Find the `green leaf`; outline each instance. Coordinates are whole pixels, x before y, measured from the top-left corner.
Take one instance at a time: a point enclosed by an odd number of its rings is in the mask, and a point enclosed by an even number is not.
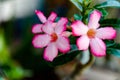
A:
[[[109,53],[119,58],[120,58],[120,49],[109,48],[108,51],[109,49]]]
[[[81,0],[70,0],[81,12],[83,10],[81,4],[80,5]]]
[[[111,26],[115,28],[120,28],[120,19],[103,19],[105,20],[101,20],[100,23],[102,27],[105,26],[103,27],[107,26]]]
[[[92,1],[93,0],[84,0],[84,4],[87,6],[88,4],[89,6]]]
[[[120,58],[120,44],[116,43],[115,44],[111,46],[108,48],[107,49],[107,53],[111,54],[119,58]]]
[[[0,27],[0,63],[3,64],[7,63],[10,59],[10,54],[6,44],[4,33],[4,32]]]
[[[105,42],[107,48],[114,46],[116,43],[112,40],[107,40],[103,41]]]
[[[78,2],[83,3],[83,0],[77,0]]]
[[[76,20],[81,20],[82,18],[83,17],[78,14],[74,14],[75,21]]]
[[[69,37],[70,43],[71,44],[76,44],[76,40],[77,38],[73,36],[71,36]]]
[[[61,54],[52,61],[54,62],[47,62],[48,64],[49,65],[53,67],[55,66],[62,65],[73,60],[77,55],[81,53],[82,52],[78,50],[76,45],[71,45],[71,51],[66,54]]]
[[[109,7],[120,8],[120,2],[116,0],[107,0],[107,1],[102,3],[95,6],[95,8],[104,8]]]

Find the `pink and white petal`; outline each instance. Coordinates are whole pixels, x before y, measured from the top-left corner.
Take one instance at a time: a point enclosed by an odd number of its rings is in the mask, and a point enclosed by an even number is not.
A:
[[[68,21],[67,18],[61,18],[56,25],[55,30],[55,31],[57,34],[61,34],[62,32],[66,30],[66,26]]]
[[[36,35],[33,39],[32,43],[35,48],[42,48],[46,46],[47,46],[51,39],[51,37],[49,35],[45,34],[41,35]]]
[[[87,50],[89,46],[90,39],[85,35],[81,36],[80,38],[78,38],[76,43],[78,47],[79,50]]]
[[[54,23],[52,25],[54,29],[56,27],[57,23]]]
[[[52,34],[54,31],[54,27],[52,26],[53,22],[49,21],[47,21],[42,28],[42,31],[48,34]]]
[[[76,22],[72,23],[71,28],[72,26],[72,32],[74,36],[78,36],[86,34],[88,30],[88,28],[83,22],[79,21],[74,21]]]
[[[97,29],[99,26],[99,21],[101,17],[101,15],[102,15],[100,11],[96,10],[95,10],[91,13],[88,25],[89,28],[92,28]]]
[[[42,23],[45,23],[47,20],[43,13],[41,11],[37,10],[35,10],[35,12],[38,17]]]
[[[41,24],[36,24],[34,25],[33,25],[32,29],[32,33],[35,33],[33,34],[38,33],[42,32],[42,30],[41,29],[43,25]]]
[[[57,39],[56,45],[59,50],[64,53],[68,52],[70,50],[70,46],[69,39],[61,36],[59,36],[58,41]]]
[[[96,35],[98,38],[105,39],[114,39],[116,36],[116,30],[111,27],[104,27],[106,28],[101,28],[97,29],[97,31]]]
[[[100,39],[98,38],[93,38],[95,39],[91,39],[90,42],[90,48],[93,55],[97,57],[101,57],[106,55],[106,46],[104,42]]]
[[[72,35],[72,33],[68,31],[64,31],[62,34],[62,36],[66,37],[70,37],[68,36]]]
[[[48,20],[54,21],[56,19],[57,15],[56,13],[52,12],[51,11],[50,17],[49,15]]]
[[[50,43],[45,49],[44,54],[44,56],[43,56],[45,60],[49,61],[53,61],[54,59],[58,54],[58,50],[55,44],[54,43]]]

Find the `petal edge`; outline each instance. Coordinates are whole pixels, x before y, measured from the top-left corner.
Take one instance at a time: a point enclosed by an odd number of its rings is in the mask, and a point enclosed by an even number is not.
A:
[[[35,48],[42,48],[46,46],[47,46],[51,39],[51,37],[49,35],[45,34],[41,35],[36,35],[33,39],[32,43]]]
[[[58,22],[58,23],[56,24],[55,31],[57,34],[61,34],[62,32],[66,30],[66,26],[68,21],[67,18],[63,18],[63,16]]]
[[[63,52],[63,54],[69,51],[70,49],[70,43],[68,38],[64,37],[59,37],[59,38],[56,43],[57,48],[61,51],[59,52]]]
[[[114,39],[116,36],[116,30],[111,27],[104,27],[106,28],[101,28],[97,29],[97,34],[95,35],[99,38],[104,39]]]
[[[79,50],[87,50],[89,46],[90,39],[85,35],[81,36],[81,37],[77,39],[76,43],[78,47]]]
[[[94,10],[90,15],[89,24],[88,22],[88,27],[91,28],[97,29],[99,26],[99,21],[101,17],[102,13],[100,11],[96,10]]]
[[[41,27],[42,29],[42,24],[37,24],[33,25],[32,29],[32,33],[35,33],[33,34],[38,33],[42,32]]]
[[[101,57],[106,56],[106,46],[104,42],[100,39],[98,38],[94,38],[96,39],[91,39],[90,44],[90,48],[93,55],[97,57]]]
[[[54,43],[50,43],[45,49],[44,51],[44,55],[43,56],[45,60],[52,62],[54,59],[58,54],[58,50]]]
[[[35,12],[38,17],[42,23],[45,23],[47,20],[43,13],[41,11],[37,10],[35,10]]]
[[[76,22],[73,22],[71,26],[72,28],[72,32],[74,36],[78,36],[86,34],[88,30],[88,28],[83,22],[79,21],[74,21]]]
[[[49,15],[48,20],[54,21],[56,19],[57,15],[55,12],[51,12],[50,17]]]

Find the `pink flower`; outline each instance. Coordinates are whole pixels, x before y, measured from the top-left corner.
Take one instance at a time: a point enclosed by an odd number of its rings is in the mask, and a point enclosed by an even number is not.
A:
[[[52,12],[51,13],[49,17],[48,18],[47,20],[46,18],[42,12],[38,10],[35,10],[35,12],[38,17],[42,23],[46,23],[48,21],[54,21],[56,19],[57,15],[56,13]],[[34,26],[33,24],[32,33],[38,33],[42,32],[41,27],[42,29],[43,24],[35,24]]]
[[[66,25],[68,21],[67,20],[66,18],[62,18],[57,22],[59,23],[53,23],[53,22],[49,20],[46,22],[45,22],[46,20],[47,19],[43,20],[45,19],[42,20],[46,23],[43,25],[42,30],[44,33],[45,34],[40,34],[35,36],[32,42],[34,47],[38,48],[42,48],[45,47],[44,54],[44,56],[43,54],[45,60],[49,61],[53,61],[54,59],[58,54],[58,50],[64,54],[65,53],[69,51],[70,50],[70,46],[68,38],[64,36],[64,33],[66,29]]]
[[[99,22],[101,15],[101,13],[99,11],[95,10],[91,13],[89,21],[88,26],[84,24],[84,23],[80,21],[76,21],[71,25],[72,29],[73,35],[77,36],[81,36],[77,39],[76,43],[78,47],[79,50],[87,50],[90,44],[90,47],[91,51],[94,56],[101,57],[106,55],[106,46],[104,42],[101,40],[108,39],[114,39],[116,36],[116,31],[111,27],[99,28],[99,26],[100,26],[98,22]]]

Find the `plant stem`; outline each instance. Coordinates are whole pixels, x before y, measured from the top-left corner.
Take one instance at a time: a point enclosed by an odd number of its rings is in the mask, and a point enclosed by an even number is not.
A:
[[[90,54],[90,58],[88,62],[84,65],[79,61],[78,62],[76,65],[75,69],[71,75],[71,79],[74,80],[76,76],[82,74],[83,71],[87,68],[92,65],[94,61],[94,57]]]

